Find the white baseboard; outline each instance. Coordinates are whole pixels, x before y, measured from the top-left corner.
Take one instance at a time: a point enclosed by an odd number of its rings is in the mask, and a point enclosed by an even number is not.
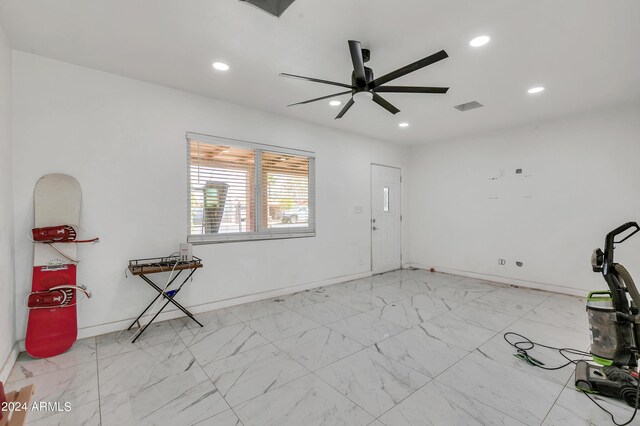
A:
[[[282,296],[296,292],[367,277],[372,275],[372,271],[368,271],[319,281],[291,286],[259,293],[251,294],[199,305],[185,306],[194,314],[201,313],[246,303]],[[81,328],[78,331],[78,339],[96,336],[116,331],[120,331],[130,325],[134,318],[128,318],[122,320],[98,325]],[[183,312],[177,309],[163,311],[156,320],[159,321],[173,319],[185,316]],[[19,342],[20,351],[24,351],[24,340]]]
[[[19,352],[19,345],[17,341],[13,346],[5,361],[0,369],[0,382],[6,383],[8,377],[17,359]]]
[[[506,284],[558,293],[582,297],[586,297],[588,292],[584,290],[574,288],[539,282],[524,280],[489,274],[478,273],[469,271],[433,266],[426,266],[415,263],[411,263],[410,266],[422,269],[429,269],[432,267],[438,272],[446,273],[461,276]]]

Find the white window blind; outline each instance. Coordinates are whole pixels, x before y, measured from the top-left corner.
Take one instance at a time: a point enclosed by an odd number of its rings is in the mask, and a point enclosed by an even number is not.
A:
[[[261,239],[315,236],[315,207],[314,154],[310,152],[245,142],[193,133],[187,133],[188,161],[188,241],[194,243],[209,243]]]

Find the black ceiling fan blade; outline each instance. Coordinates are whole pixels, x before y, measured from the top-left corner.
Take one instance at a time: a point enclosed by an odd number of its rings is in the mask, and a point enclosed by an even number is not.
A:
[[[335,119],[339,119],[343,117],[345,114],[351,107],[354,103],[354,101],[352,97],[345,105],[343,108],[335,118]]]
[[[372,89],[376,92],[385,93],[422,93],[441,94],[445,94],[450,89],[447,87],[428,87],[406,86],[381,86],[374,89]]]
[[[288,107],[298,105],[311,103],[317,101],[334,97],[352,93],[351,89],[350,91],[346,91],[329,95],[309,100],[292,104],[286,106]]]
[[[308,81],[325,84],[348,88],[350,89],[354,88],[352,86],[347,84],[336,82],[308,77],[301,76],[285,73],[280,73],[279,75],[283,77],[293,78]]]
[[[357,82],[361,83],[363,86],[366,82],[366,78],[365,74],[364,61],[363,57],[361,44],[359,41],[349,40],[348,42],[352,61],[354,69],[354,74]]]
[[[375,88],[385,83],[398,78],[415,71],[439,61],[448,57],[448,55],[443,49],[441,51],[408,65],[391,72],[372,81],[369,85],[370,88]]]
[[[388,111],[393,114],[400,112],[400,110],[398,109],[390,103],[380,96],[374,93],[373,97],[373,101],[384,108]]]

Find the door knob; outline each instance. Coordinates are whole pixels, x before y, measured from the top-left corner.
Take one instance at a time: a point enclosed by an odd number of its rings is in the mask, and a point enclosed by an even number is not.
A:
[[[378,228],[374,226],[373,225],[372,230],[374,230],[374,231],[378,229]]]

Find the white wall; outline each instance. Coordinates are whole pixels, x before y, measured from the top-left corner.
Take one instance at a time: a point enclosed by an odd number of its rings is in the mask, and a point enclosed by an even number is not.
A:
[[[409,166],[412,189],[408,208],[411,225],[409,250],[413,264],[451,272],[576,294],[584,294],[592,289],[604,288],[604,280],[590,271],[590,256],[593,249],[602,246],[605,233],[630,219],[640,222],[640,104],[607,109],[517,128],[497,131],[481,136],[439,142],[414,149]],[[617,258],[640,278],[640,235],[615,251]],[[498,258],[506,258],[506,266],[498,266]],[[517,168],[523,168],[523,174],[514,174]],[[523,261],[523,267],[516,267],[515,261]]]
[[[0,381],[4,380],[13,363],[9,358],[16,339],[14,328],[14,304],[15,292],[14,269],[13,201],[12,168],[12,104],[12,61],[9,43],[1,27],[0,30],[0,356]]]
[[[604,286],[601,278],[589,271],[591,249],[601,245],[606,232],[626,220],[640,220],[640,105],[612,108],[473,137],[439,142],[408,149],[147,83],[14,51],[13,188],[15,231],[16,337],[23,339],[27,314],[21,303],[31,284],[32,245],[25,237],[33,222],[32,188],[40,176],[57,171],[78,177],[84,192],[82,226],[87,236],[100,235],[101,244],[80,249],[79,281],[88,284],[96,296],[78,309],[82,336],[120,329],[154,294],[140,279],[123,277],[127,259],[170,254],[186,237],[186,167],[185,132],[190,131],[315,151],[317,156],[317,238],[195,246],[194,254],[204,259],[205,267],[179,297],[196,311],[246,300],[233,298],[250,295],[260,298],[294,286],[310,286],[370,272],[370,194],[369,167],[372,162],[404,167],[403,197],[404,211],[403,258],[418,266],[577,294]],[[640,272],[640,236],[618,250],[617,257],[633,272]],[[2,195],[10,194],[11,146],[2,147]],[[11,229],[11,208],[2,204],[3,229]],[[3,240],[3,249],[12,257],[10,240]],[[356,206],[364,207],[365,215],[353,214]],[[497,266],[498,257],[508,260],[506,266]],[[523,175],[515,175],[515,168],[523,168]],[[522,269],[515,266],[515,260],[524,262]]]
[[[171,254],[187,238],[185,133],[189,131],[308,150],[316,152],[317,237],[311,238],[195,246],[194,254],[202,258],[205,266],[178,297],[187,306],[202,305],[235,297],[370,272],[370,162],[403,166],[403,150],[396,146],[151,84],[14,51],[14,162],[16,237],[17,332],[20,339],[24,336],[26,313],[20,302],[30,287],[32,257],[31,244],[25,236],[33,221],[32,191],[38,178],[46,173],[61,172],[77,177],[83,188],[82,225],[86,236],[100,235],[101,243],[80,249],[79,282],[85,283],[94,291],[94,298],[78,308],[80,328],[108,325],[84,331],[85,335],[123,327],[119,321],[135,317],[154,295],[153,291],[137,277],[124,278],[127,259]],[[365,214],[354,215],[356,205],[364,207]]]

